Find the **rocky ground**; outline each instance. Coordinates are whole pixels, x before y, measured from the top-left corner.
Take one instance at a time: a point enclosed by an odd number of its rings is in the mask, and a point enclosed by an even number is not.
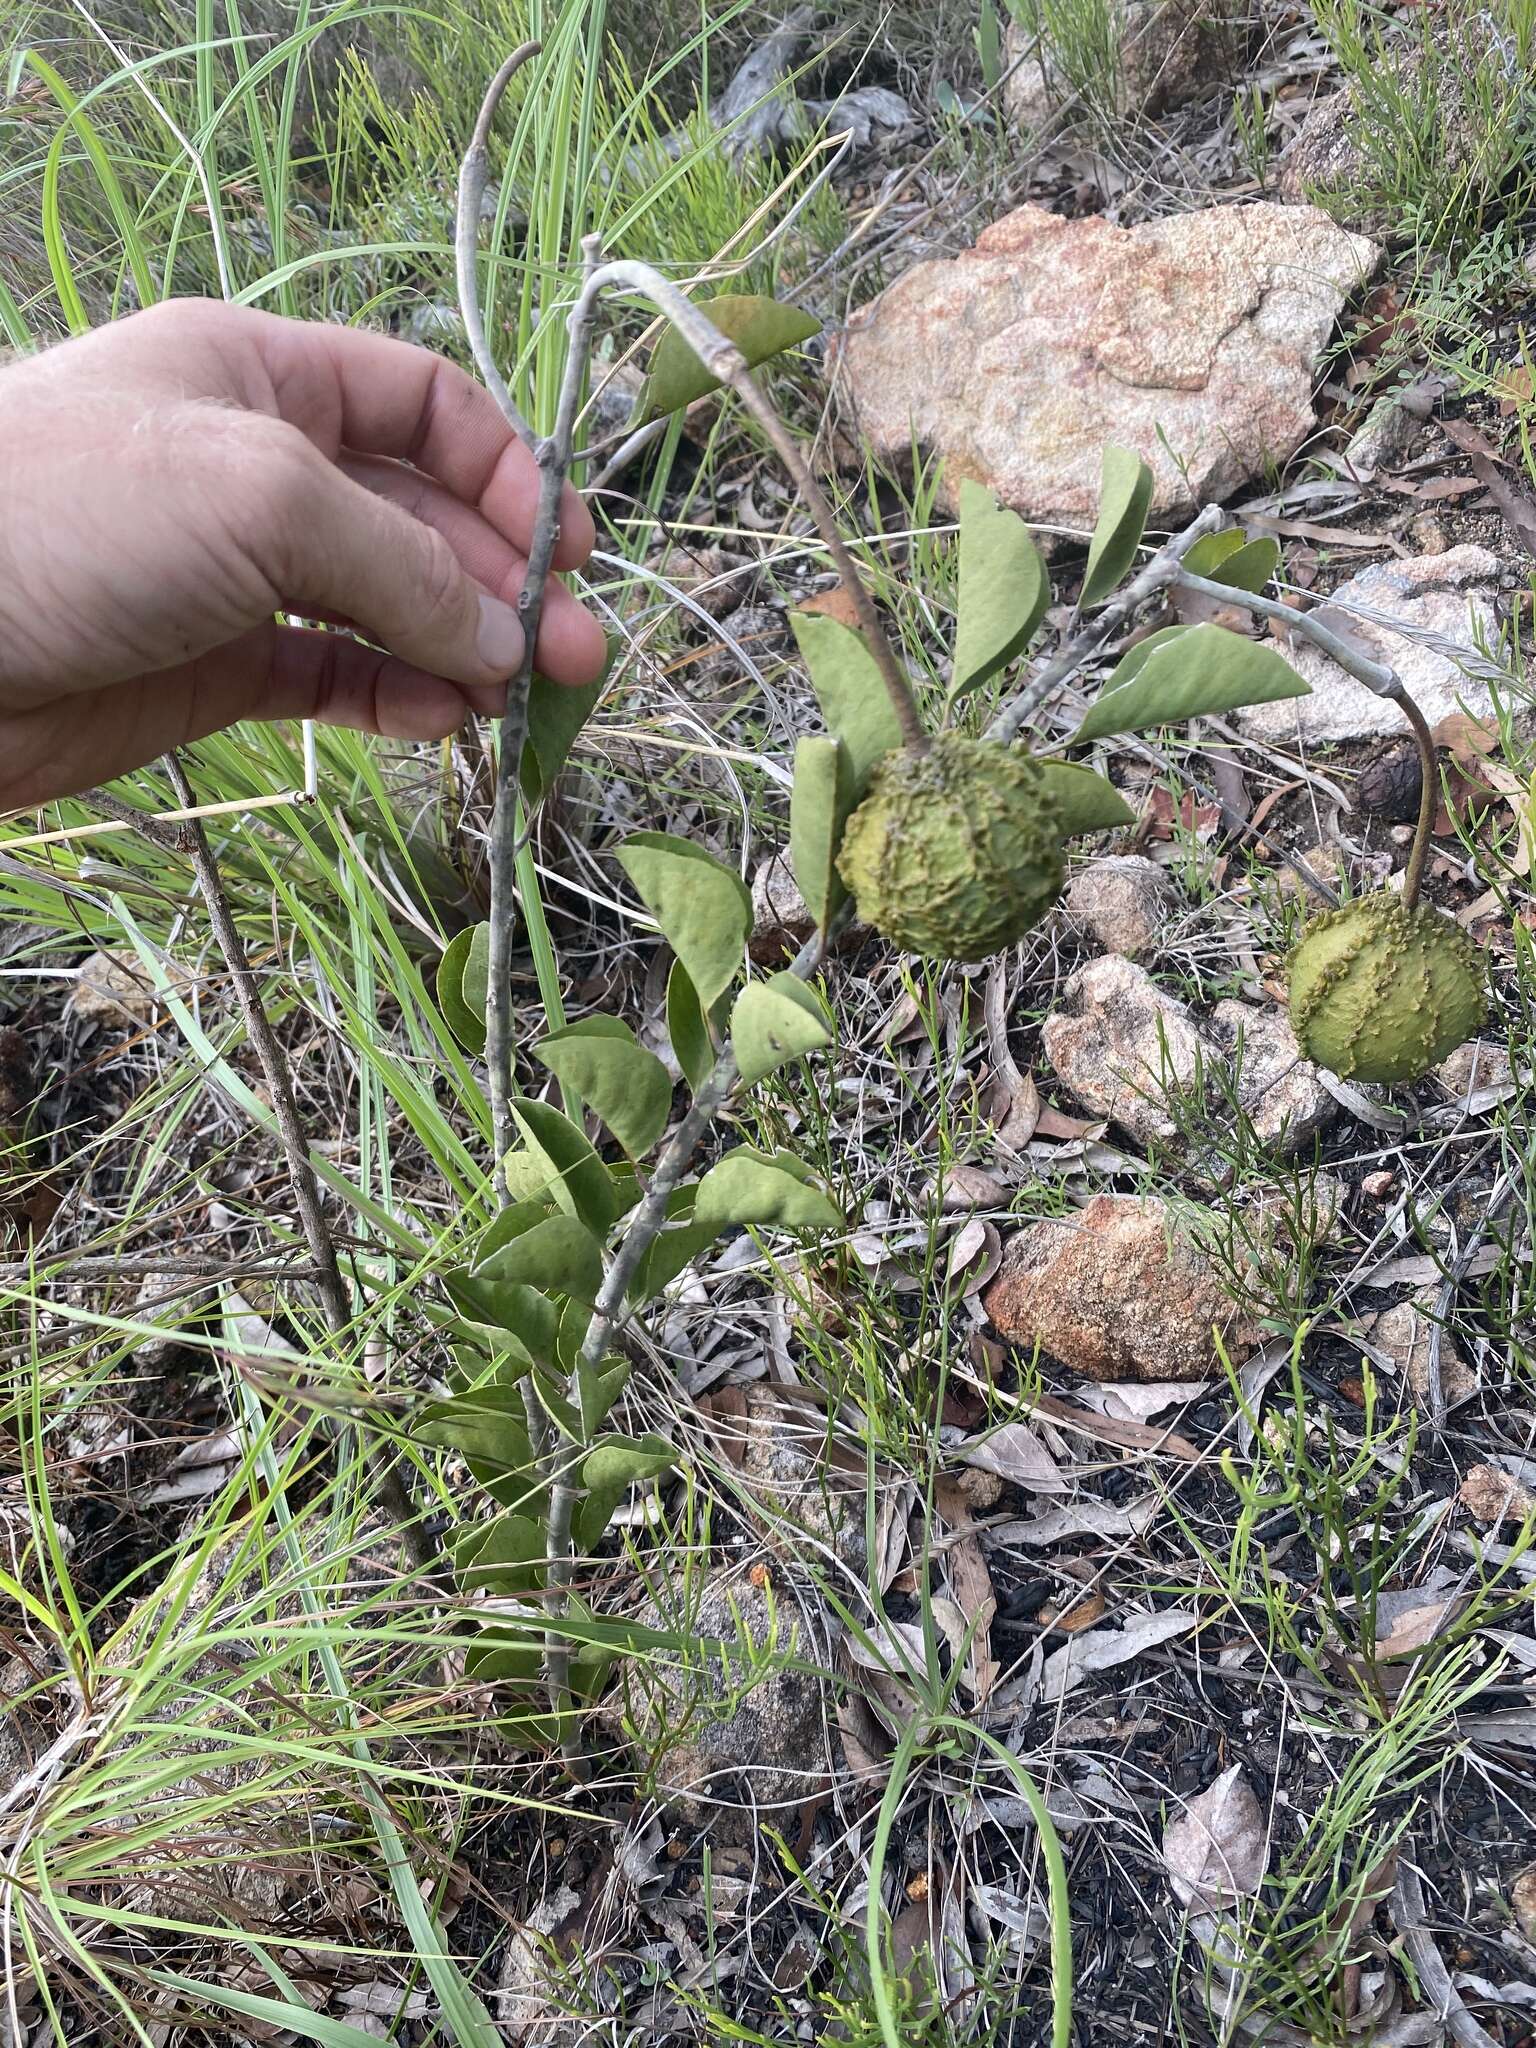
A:
[[[830,972],[840,1049],[815,1089],[786,1083],[749,1136],[796,1144],[846,1201],[847,1240],[788,1261],[738,1239],[679,1278],[637,1348],[631,1419],[676,1441],[682,1475],[615,1520],[594,1602],[605,1614],[732,1652],[636,1657],[594,1714],[589,1784],[509,1741],[376,1525],[341,1527],[305,1460],[280,1489],[250,1460],[236,1362],[267,1358],[294,1263],[279,1162],[229,1081],[100,912],[114,890],[149,918],[164,878],[103,854],[49,928],[21,852],[7,857],[0,1119],[15,1150],[0,1205],[10,1235],[0,1657],[0,1839],[27,1887],[0,2041],[167,2040],[301,2039],[264,2012],[237,2024],[152,1975],[168,1965],[271,1998],[260,1945],[339,2039],[443,2039],[315,1666],[303,1586],[355,1629],[395,1815],[464,1967],[510,2042],[1047,2039],[1049,1914],[1037,1832],[1008,1770],[942,1733],[944,1712],[987,1734],[1039,1781],[1066,1849],[1078,2041],[1528,2044],[1536,2018],[1531,1564],[1536,1458],[1530,1223],[1532,832],[1527,653],[1536,516],[1523,439],[1532,411],[1513,258],[1471,308],[1368,173],[1361,83],[1304,12],[1238,26],[1198,7],[1123,0],[1119,73],[1095,94],[1016,28],[990,100],[967,65],[956,107],[984,140],[958,170],[932,70],[880,57],[840,175],[855,232],[797,267],[830,332],[797,401],[867,533],[897,534],[883,587],[915,669],[943,680],[925,578],[961,478],[981,480],[1039,528],[1066,628],[1107,440],[1153,464],[1157,529],[1214,500],[1283,547],[1278,589],[1396,667],[1434,729],[1444,777],[1428,891],[1486,951],[1496,1002],[1486,1032],[1414,1089],[1362,1089],[1302,1058],[1283,1011],[1282,958],[1302,914],[1401,875],[1419,787],[1396,712],[1279,624],[1220,614],[1285,646],[1312,694],[1098,755],[1137,818],[1075,859],[1061,906],[1021,949],[978,970],[914,979],[866,929],[847,935]],[[616,1007],[663,1048],[663,965],[616,896],[608,844],[638,822],[751,848],[759,964],[777,964],[807,930],[780,858],[784,745],[812,716],[786,613],[830,600],[782,488],[746,443],[713,464],[697,415],[658,520],[628,465],[604,485],[620,552],[643,526],[663,593],[625,591],[634,655],[543,822],[539,845],[572,1009]],[[307,1116],[354,1165],[358,1022],[316,972],[284,1016]],[[434,763],[384,761],[402,817],[458,807],[449,881],[476,889],[484,766],[464,751],[445,807]],[[452,1202],[400,1082],[394,1199],[440,1220]],[[1471,65],[1503,44],[1447,51],[1440,170],[1480,162]],[[436,1336],[404,1289],[390,1384],[433,1384]],[[228,992],[184,935],[172,987],[218,1035]],[[298,1547],[225,1548],[271,1490],[300,1507]],[[870,1883],[886,1903],[897,2006],[881,2019],[863,1943]],[[1042,744],[1073,728],[1094,672],[1042,707]],[[1261,90],[1265,151],[1244,150],[1233,93]],[[391,1001],[372,1020],[406,1067],[422,1054]],[[63,1421],[33,1418],[31,1385],[72,1388]],[[880,1828],[900,1743],[929,1731]],[[823,108],[850,82],[833,65],[798,88]],[[232,848],[260,915],[275,884]],[[420,908],[419,877],[390,866],[382,883]],[[1511,200],[1501,248],[1536,230]],[[1379,58],[1426,76],[1412,42]],[[276,966],[294,943],[265,917]]]

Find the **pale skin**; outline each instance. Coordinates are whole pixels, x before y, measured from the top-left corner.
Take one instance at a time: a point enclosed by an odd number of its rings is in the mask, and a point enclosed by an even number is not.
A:
[[[516,612],[539,493],[536,465],[481,386],[440,356],[385,337],[200,301],[173,301],[0,371],[0,810],[26,808],[98,784],[239,720],[310,719],[411,740],[443,739],[474,713],[498,714],[524,646]],[[562,584],[550,584],[536,650],[541,673],[572,686],[599,675],[606,655],[601,627]],[[595,541],[589,513],[568,489],[554,567],[579,568]]]

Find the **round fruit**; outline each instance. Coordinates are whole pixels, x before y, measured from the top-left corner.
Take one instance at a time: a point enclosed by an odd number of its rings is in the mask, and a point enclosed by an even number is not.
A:
[[[1289,960],[1289,1000],[1292,1025],[1305,1055],[1341,1077],[1379,1083],[1415,1081],[1481,1028],[1486,1016],[1483,963],[1479,949],[1447,915],[1424,903],[1407,910],[1395,895],[1380,892],[1309,921]]]
[[[1031,756],[1000,744],[942,733],[925,753],[903,748],[888,754],[875,766],[868,794],[848,822],[837,863],[862,918],[902,949],[940,960],[978,961],[1014,943],[1039,920],[1060,893],[1064,877],[1060,807]]]

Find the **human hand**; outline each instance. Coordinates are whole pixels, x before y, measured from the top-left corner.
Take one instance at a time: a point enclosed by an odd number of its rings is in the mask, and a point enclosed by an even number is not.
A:
[[[487,393],[453,364],[411,345],[346,327],[293,321],[208,301],[182,300],[148,310],[0,372],[0,808],[31,806],[105,780],[240,719],[308,718],[398,737],[430,741],[456,731],[469,709],[499,713],[524,645],[513,603],[522,584],[538,499],[538,469]],[[537,644],[540,671],[568,685],[595,679],[606,653],[598,622],[558,583],[550,583]],[[585,560],[596,536],[585,506],[567,489],[554,567],[569,570]],[[276,612],[351,625],[374,641],[277,623]]]

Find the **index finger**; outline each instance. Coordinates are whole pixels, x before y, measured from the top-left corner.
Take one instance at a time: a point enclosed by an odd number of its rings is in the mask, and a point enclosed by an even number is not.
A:
[[[526,554],[531,548],[541,481],[537,461],[512,430],[491,395],[454,363],[412,344],[351,327],[264,316],[262,337],[273,387],[283,414],[334,459],[342,448],[404,460],[434,477]],[[578,492],[565,485],[553,568],[566,571],[583,565],[596,542],[594,523]]]

